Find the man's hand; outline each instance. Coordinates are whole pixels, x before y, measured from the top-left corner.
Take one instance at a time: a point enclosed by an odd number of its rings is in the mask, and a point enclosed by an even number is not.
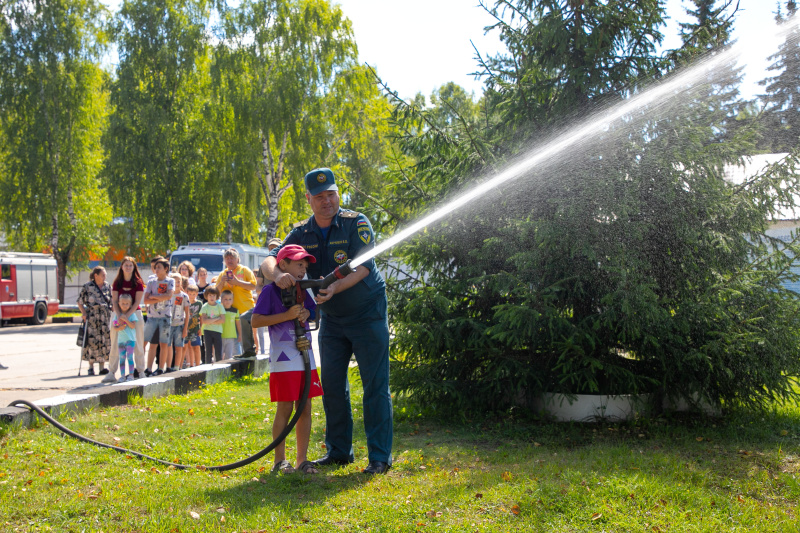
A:
[[[326,288],[324,289],[320,289],[318,294],[315,298],[316,304],[321,304],[331,299],[332,296],[338,291],[339,281],[337,280]]]

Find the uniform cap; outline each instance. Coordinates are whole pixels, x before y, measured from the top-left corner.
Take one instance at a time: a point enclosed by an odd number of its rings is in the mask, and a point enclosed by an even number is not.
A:
[[[334,191],[338,191],[338,187],[335,182],[335,178],[333,172],[328,168],[318,168],[308,172],[305,176],[305,185],[311,196],[314,196],[324,191],[332,190]]]
[[[307,252],[302,246],[296,245],[287,245],[280,249],[277,255],[277,261],[279,262],[285,259],[295,261],[307,258],[311,264],[316,262],[315,257]]]

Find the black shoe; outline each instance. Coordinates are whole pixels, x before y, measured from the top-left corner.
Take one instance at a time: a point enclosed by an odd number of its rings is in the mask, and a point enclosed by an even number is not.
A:
[[[152,374],[152,376],[159,376],[163,374],[164,372],[162,369],[158,368]]]
[[[134,379],[139,379],[140,375],[139,371],[135,369],[133,373]]]
[[[339,459],[333,458],[328,455],[326,455],[321,458],[312,462],[318,466],[322,466],[323,467],[333,465],[346,465],[351,463],[352,461],[344,459]]]
[[[167,367],[164,371],[164,373],[171,373],[177,371],[177,368],[173,367]]]
[[[370,461],[367,467],[363,471],[363,473],[371,475],[380,474],[385,474],[392,466],[384,462],[378,461]]]
[[[154,374],[153,373],[149,368],[144,370],[144,374],[146,377],[150,377]]]
[[[104,375],[109,373],[109,370],[106,368],[102,368],[104,369],[99,370],[99,375]]]
[[[90,368],[88,371],[87,375],[90,376],[94,376],[95,374],[95,372],[93,368]]]

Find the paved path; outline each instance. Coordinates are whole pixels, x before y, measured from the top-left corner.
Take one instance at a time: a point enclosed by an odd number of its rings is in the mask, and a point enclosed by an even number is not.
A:
[[[96,393],[94,389],[110,386],[99,382],[104,376],[87,376],[88,366],[86,362],[80,363],[80,348],[75,344],[79,324],[75,323],[66,324],[45,324],[40,326],[20,325],[13,325],[0,328],[0,364],[8,368],[0,370],[0,407],[5,407],[14,400],[22,399],[32,401],[62,395],[80,389],[80,393]],[[312,332],[313,345],[319,366],[319,353],[316,332]],[[82,374],[78,377],[79,364]]]
[[[0,328],[0,363],[8,368],[0,371],[0,407],[6,407],[12,400],[23,399],[31,401],[63,394],[67,391],[99,382],[99,376],[90,377],[86,375],[88,367],[85,361],[82,366],[82,376],[77,376],[80,360],[80,349],[75,343],[79,324],[69,323],[67,324],[46,324],[39,326],[13,325]]]

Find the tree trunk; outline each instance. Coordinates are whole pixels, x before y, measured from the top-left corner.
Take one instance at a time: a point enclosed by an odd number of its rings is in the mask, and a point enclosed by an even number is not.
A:
[[[277,167],[278,168],[274,168],[274,162],[271,151],[269,133],[262,133],[262,164],[265,172],[258,174],[269,210],[266,242],[276,236],[279,223],[279,213],[278,206],[279,202],[286,190],[291,186],[291,182],[287,183],[282,186],[280,184],[283,178],[285,158],[287,154],[287,150],[288,130],[283,136]]]
[[[58,299],[61,304],[65,303],[64,302],[65,292],[65,283],[67,271],[67,264],[63,258],[61,253],[54,253],[55,258],[57,262],[57,275],[58,295]]]

